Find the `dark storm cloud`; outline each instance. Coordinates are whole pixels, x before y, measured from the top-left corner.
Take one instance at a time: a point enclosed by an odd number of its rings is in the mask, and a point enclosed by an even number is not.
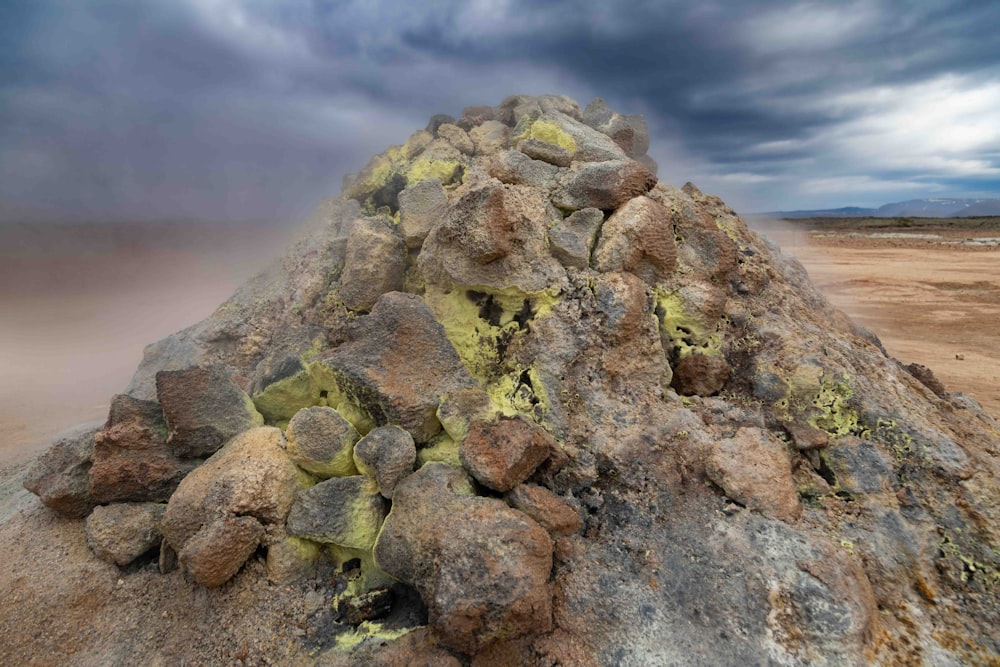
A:
[[[995,38],[1000,20],[992,2],[726,2],[492,1],[410,3],[397,0],[242,2],[223,0],[76,3],[36,0],[4,3],[0,16],[0,134],[0,216],[300,217],[318,198],[338,193],[340,176],[392,142],[397,144],[435,112],[457,113],[465,105],[497,102],[510,92],[560,92],[584,102],[603,95],[615,109],[646,114],[664,179],[678,183],[690,178],[745,209],[864,203],[919,196],[996,192],[1000,171],[1000,56]]]

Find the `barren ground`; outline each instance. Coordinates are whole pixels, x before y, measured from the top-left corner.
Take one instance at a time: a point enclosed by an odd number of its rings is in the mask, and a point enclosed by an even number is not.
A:
[[[995,224],[959,229],[929,221],[920,226],[888,226],[851,233],[846,222],[826,226],[805,221],[760,223],[757,227],[804,264],[814,282],[833,303],[878,335],[889,353],[905,363],[917,362],[930,368],[948,390],[964,393],[976,399],[991,415],[1000,416],[1000,348],[997,344],[1000,321],[1000,247],[983,239],[1000,239],[1000,219]]]

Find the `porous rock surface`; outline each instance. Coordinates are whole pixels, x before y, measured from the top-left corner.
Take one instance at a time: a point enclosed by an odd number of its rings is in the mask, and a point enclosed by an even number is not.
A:
[[[996,422],[969,399],[928,381],[931,372],[887,357],[876,337],[830,306],[794,259],[751,231],[725,203],[689,184],[679,189],[657,180],[643,118],[615,113],[600,99],[583,108],[565,96],[518,97],[440,117],[345,180],[343,197],[323,202],[281,261],[244,286],[208,319],[148,347],[135,377],[90,451],[87,437],[58,443],[25,482],[51,509],[76,518],[103,504],[91,520],[93,537],[127,503],[170,500],[160,522],[162,571],[107,576],[148,608],[142,619],[172,619],[167,640],[147,633],[141,646],[164,664],[187,661],[280,664],[631,665],[993,665],[1000,650],[1000,433]],[[128,663],[137,645],[113,639],[114,629],[73,640],[73,650],[104,664]],[[297,445],[298,415],[326,410],[350,437]],[[163,609],[171,598],[204,602],[197,618]],[[228,622],[217,636],[204,628],[236,618],[297,619],[268,626]],[[9,623],[0,636],[44,637],[48,631]],[[127,583],[140,575],[145,590],[181,591],[154,598]],[[5,654],[26,661],[20,644],[0,642]],[[383,448],[379,428],[407,436]],[[45,647],[65,663],[69,654],[50,641]],[[330,455],[339,464],[320,470],[311,464]],[[21,609],[14,597],[0,600],[5,609]],[[31,590],[19,579],[11,596]]]

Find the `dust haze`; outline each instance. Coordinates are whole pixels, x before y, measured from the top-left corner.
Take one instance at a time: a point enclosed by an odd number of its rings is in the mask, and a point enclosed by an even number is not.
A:
[[[24,460],[47,445],[53,435],[78,423],[104,420],[112,394],[123,392],[142,356],[144,346],[204,318],[233,293],[236,287],[280,255],[292,230],[264,224],[140,223],[48,224],[0,225],[0,430],[0,466]]]

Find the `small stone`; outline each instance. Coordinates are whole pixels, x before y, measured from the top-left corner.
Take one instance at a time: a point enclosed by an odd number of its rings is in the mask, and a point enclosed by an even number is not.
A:
[[[512,150],[506,150],[495,153],[487,165],[487,170],[490,175],[505,184],[522,185],[530,186],[546,192],[550,191],[557,186],[557,177],[561,170],[554,165],[539,160],[535,160],[518,151]]]
[[[681,395],[711,396],[720,392],[731,375],[731,368],[724,358],[696,353],[692,353],[682,359],[674,365],[671,385]]]
[[[89,426],[59,435],[52,446],[32,463],[25,474],[23,484],[24,488],[39,497],[45,506],[69,518],[83,518],[97,505],[89,489],[89,472],[94,446],[94,436],[99,427]]]
[[[590,265],[591,251],[604,220],[603,212],[595,208],[586,208],[575,212],[565,219],[550,228],[548,234],[550,249],[553,255],[566,267],[585,269]]]
[[[494,407],[489,394],[479,386],[460,389],[442,396],[437,415],[444,429],[454,442],[459,443],[466,437],[471,422],[477,420],[487,420],[493,415]]]
[[[390,612],[393,600],[392,589],[382,588],[356,595],[339,598],[336,603],[335,610],[338,622],[351,625],[358,625],[363,622],[382,618]]]
[[[429,232],[447,213],[448,200],[441,182],[434,177],[420,181],[399,193],[399,204],[400,216],[399,229],[408,248],[419,248]]]
[[[289,534],[322,543],[328,543],[355,549],[371,549],[388,510],[388,503],[379,493],[377,483],[364,475],[329,479],[299,493],[288,515],[287,528]]]
[[[159,522],[166,508],[166,504],[156,503],[117,503],[96,507],[87,519],[85,527],[88,546],[99,559],[124,567],[159,545],[162,540],[159,529]]]
[[[727,496],[750,509],[759,511],[767,516],[784,521],[793,520],[801,514],[802,508],[793,481],[790,459],[784,444],[767,431],[759,428],[739,428],[733,438],[719,441],[706,464],[706,472],[709,478],[723,489]]]
[[[353,453],[355,465],[361,473],[375,479],[380,494],[390,500],[399,481],[413,472],[416,456],[416,448],[413,438],[403,429],[396,426],[383,426],[373,430],[355,445]]]
[[[783,426],[792,439],[797,448],[802,451],[816,449],[827,446],[829,442],[829,433],[803,422],[785,421]]]
[[[648,129],[644,118],[640,115],[625,115],[609,110],[601,98],[596,98],[583,110],[583,121],[588,125],[608,136],[620,146],[629,157],[636,158],[645,154],[649,146],[649,138]]]
[[[179,565],[177,553],[165,539],[161,539],[160,544],[158,563],[158,571],[162,574],[167,574],[177,569]]]
[[[552,535],[560,536],[576,533],[582,528],[582,520],[577,510],[549,490],[541,486],[526,483],[518,485],[506,495],[505,499],[510,506],[528,515]]]
[[[445,114],[435,114],[430,118],[426,127],[425,131],[432,134],[436,133],[439,127],[444,124],[454,124],[455,120],[452,116]]]
[[[405,267],[406,245],[398,232],[387,220],[379,218],[364,218],[355,222],[347,241],[345,264],[341,276],[340,298],[349,309],[364,311],[370,310],[381,295],[402,288]]]
[[[268,581],[277,585],[285,585],[301,580],[314,572],[317,560],[320,554],[320,546],[314,542],[286,534],[281,530],[278,536],[268,541],[265,565]]]
[[[179,553],[179,560],[182,565],[200,585],[210,588],[219,587],[235,575],[257,548],[264,534],[264,527],[254,517],[223,515],[200,529],[185,545]]]
[[[472,155],[474,152],[474,145],[466,130],[456,125],[444,123],[440,125],[437,130],[437,136],[447,141],[461,152],[467,155]]]
[[[168,428],[167,445],[176,456],[183,458],[205,457],[215,452],[232,437],[241,432],[263,424],[263,418],[257,411],[249,397],[232,379],[231,369],[221,366],[209,366],[170,371],[161,371],[156,374],[157,395]]]
[[[322,478],[351,476],[358,474],[354,464],[353,449],[360,437],[356,429],[334,409],[328,407],[316,406],[299,410],[290,421],[286,430],[286,450],[290,459],[301,468]]]
[[[463,465],[478,482],[496,491],[505,492],[526,479],[549,455],[555,445],[554,439],[544,429],[520,416],[510,418],[504,417],[492,422],[476,421],[470,425],[469,432],[460,447],[460,457]]]

